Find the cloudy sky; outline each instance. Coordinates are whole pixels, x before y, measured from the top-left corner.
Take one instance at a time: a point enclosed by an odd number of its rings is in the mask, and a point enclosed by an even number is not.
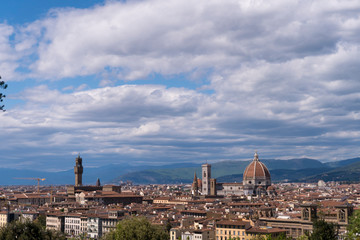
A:
[[[0,74],[9,86],[5,93],[6,112],[0,114],[1,128],[0,163],[2,167],[56,170],[71,168],[78,153],[82,154],[86,166],[99,166],[115,163],[148,164],[164,164],[180,162],[212,162],[224,160],[247,160],[252,158],[254,151],[258,150],[260,158],[276,158],[281,159],[305,157],[328,161],[357,157],[360,143],[360,2],[356,0],[319,0],[315,1],[261,0],[196,0],[149,0],[119,1],[21,0],[3,2],[0,11]]]

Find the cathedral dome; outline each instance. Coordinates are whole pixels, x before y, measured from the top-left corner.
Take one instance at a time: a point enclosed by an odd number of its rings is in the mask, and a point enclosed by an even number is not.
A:
[[[253,183],[256,184],[257,181],[264,181],[262,180],[269,181],[270,183],[271,179],[270,174],[268,169],[267,168],[263,163],[259,161],[258,155],[259,154],[255,153],[253,161],[248,165],[244,172],[243,177],[244,182],[246,182],[250,184],[252,183],[251,181],[255,181]],[[266,185],[270,185],[268,182]]]

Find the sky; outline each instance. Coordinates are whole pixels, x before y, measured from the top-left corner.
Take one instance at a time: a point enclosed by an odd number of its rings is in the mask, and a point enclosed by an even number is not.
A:
[[[52,171],[72,169],[76,155],[80,153],[87,168],[111,164],[154,165],[191,162],[197,163],[252,159],[255,149],[262,159],[314,158],[323,161],[335,161],[359,156],[360,134],[360,2],[356,0],[303,0],[299,1],[277,0],[216,0],[166,0],[102,1],[90,0],[21,0],[2,2],[0,13],[0,74],[7,84],[5,104],[6,112],[0,113],[1,128],[0,167],[24,169],[38,169]]]

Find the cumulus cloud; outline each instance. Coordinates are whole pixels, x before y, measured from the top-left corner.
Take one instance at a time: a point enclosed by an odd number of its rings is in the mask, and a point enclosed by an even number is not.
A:
[[[170,158],[176,161],[195,161],[243,158],[250,158],[254,149],[265,152],[267,157],[300,157],[304,156],[325,159],[353,157],[351,149],[358,145],[360,88],[359,69],[360,3],[356,1],[249,1],[209,1],[150,0],[119,2],[112,1],[87,9],[57,9],[50,11],[47,17],[16,29],[4,24],[0,26],[4,33],[0,38],[0,63],[11,65],[10,72],[42,80],[42,85],[28,89],[17,95],[27,104],[4,115],[4,125],[8,128],[3,134],[18,133],[10,136],[8,145],[11,150],[23,138],[22,146],[29,151],[57,154],[65,155],[80,150],[94,156],[120,156],[124,158],[149,159],[166,162]],[[87,83],[61,88],[73,92],[65,94],[59,90],[47,87],[45,80],[60,80],[90,75],[101,76],[100,88],[94,89]],[[160,85],[134,85],[131,81],[145,79],[153,74],[170,78],[180,74],[186,76],[183,87],[174,88],[166,87],[166,81]],[[190,78],[206,78],[206,84],[195,90],[188,89],[186,82],[195,80]],[[26,72],[16,71],[19,66],[26,68]],[[119,80],[125,80],[126,84],[118,87]],[[14,44],[9,40],[11,35],[15,35]],[[210,94],[203,90],[212,90]]]
[[[173,0],[167,1],[151,0],[149,1],[109,2],[103,6],[96,6],[90,9],[58,9],[51,12],[49,18],[35,22],[23,30],[26,37],[25,43],[19,41],[18,46],[31,46],[34,38],[38,38],[37,49],[38,59],[31,67],[32,71],[42,78],[58,78],[92,74],[102,71],[107,67],[118,68],[118,77],[124,79],[133,79],[144,78],[150,73],[173,74],[193,71],[200,68],[208,68],[220,71],[231,68],[237,68],[244,62],[255,62],[261,60],[276,62],[329,53],[335,50],[339,41],[354,42],[359,28],[359,18],[353,11],[360,8],[355,1],[345,4],[335,1],[320,1],[316,3],[309,1],[294,2],[280,1],[269,3],[262,1],[200,1],[194,2]]]

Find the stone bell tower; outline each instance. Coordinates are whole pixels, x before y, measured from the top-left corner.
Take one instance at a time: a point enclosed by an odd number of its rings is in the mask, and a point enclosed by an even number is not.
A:
[[[211,170],[211,165],[206,163],[202,165],[202,188],[203,188],[201,192],[202,192],[202,195],[210,195],[210,188]]]
[[[82,176],[83,172],[82,159],[79,154],[77,158],[76,159],[76,165],[74,166],[75,180],[75,186],[82,186]]]

